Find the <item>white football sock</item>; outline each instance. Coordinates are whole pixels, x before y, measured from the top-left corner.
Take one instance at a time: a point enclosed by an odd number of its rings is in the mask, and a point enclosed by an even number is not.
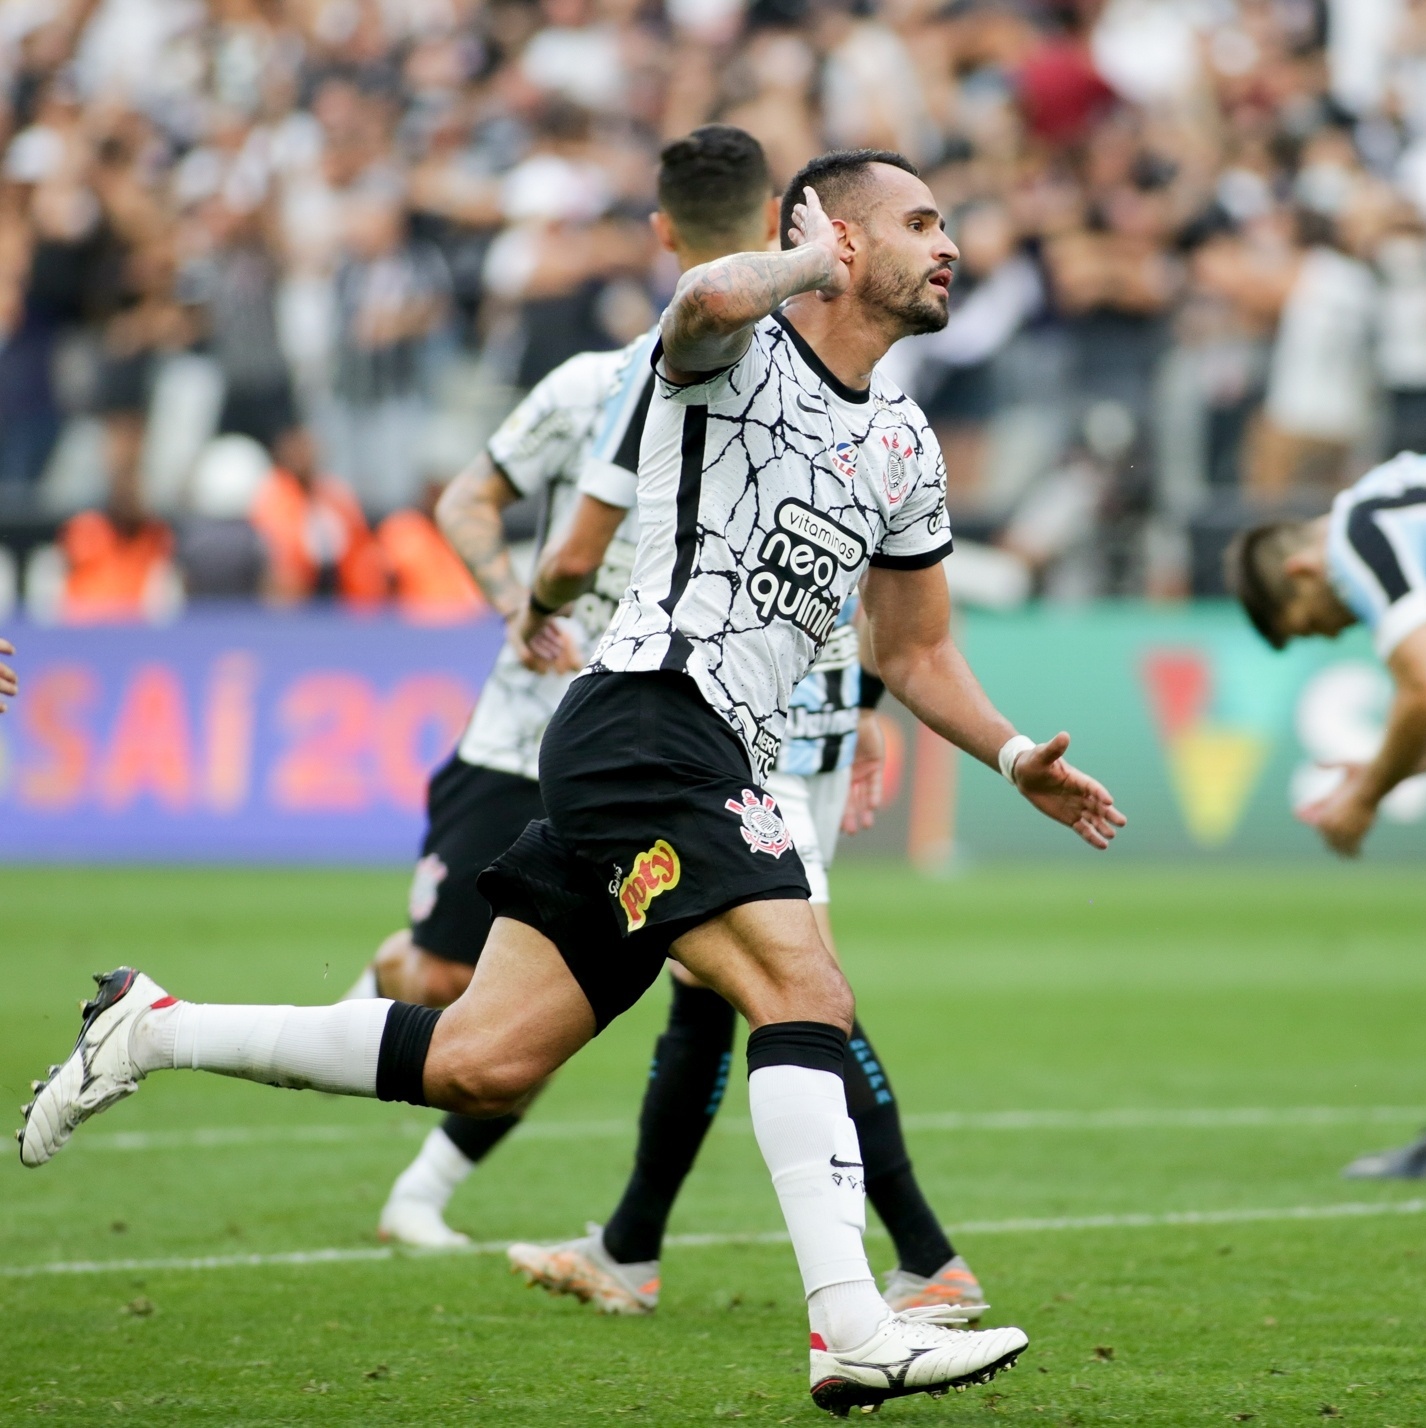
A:
[[[863,1343],[889,1313],[870,1272],[862,1241],[865,1224],[864,1171],[854,1123],[847,1115],[844,1083],[837,1074],[790,1065],[773,1065],[755,1069],[749,1077],[749,1103],[756,1138],[772,1176],[803,1279],[812,1329],[832,1349],[849,1349]]]
[[[393,1186],[389,1199],[411,1198],[423,1201],[443,1212],[458,1185],[470,1174],[474,1165],[454,1143],[441,1127],[437,1126],[428,1134],[416,1159],[398,1178]]]
[[[180,1002],[150,1010],[135,1024],[130,1052],[143,1072],[161,1069],[199,1069],[282,1087],[375,1097],[379,1049],[392,1001],[373,998],[312,1007],[199,1004]]]

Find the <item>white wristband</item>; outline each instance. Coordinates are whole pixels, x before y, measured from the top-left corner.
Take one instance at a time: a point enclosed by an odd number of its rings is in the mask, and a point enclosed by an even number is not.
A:
[[[999,769],[1003,776],[1014,785],[1016,783],[1014,772],[1015,764],[1020,755],[1037,747],[1034,740],[1022,734],[1016,734],[1006,741],[999,751],[998,758]]]

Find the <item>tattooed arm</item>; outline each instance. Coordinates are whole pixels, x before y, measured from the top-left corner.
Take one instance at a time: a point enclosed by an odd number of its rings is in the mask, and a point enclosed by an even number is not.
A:
[[[523,611],[527,592],[512,568],[501,517],[502,509],[519,499],[519,492],[484,452],[446,487],[436,507],[436,521],[443,535],[467,567],[489,604],[507,620]]]
[[[665,373],[675,382],[734,364],[749,347],[751,326],[774,311],[786,298],[813,290],[831,298],[845,291],[851,278],[841,249],[842,232],[825,214],[814,190],[804,189],[805,203],[794,207],[793,248],[777,253],[738,253],[695,268],[685,274],[661,321]]]

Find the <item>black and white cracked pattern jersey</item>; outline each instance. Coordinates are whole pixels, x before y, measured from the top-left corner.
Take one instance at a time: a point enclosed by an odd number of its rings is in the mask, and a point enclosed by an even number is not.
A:
[[[841,384],[780,312],[756,324],[748,350],[734,366],[692,385],[677,385],[662,374],[660,348],[652,353],[656,379],[639,458],[639,508],[642,534],[628,590],[585,673],[685,670],[746,745],[757,777],[764,778],[776,759],[793,690],[809,669],[868,564],[916,570],[940,562],[951,550],[944,463],[938,445],[917,405],[878,372],[865,392]]]
[[[581,490],[601,497],[598,473],[585,480],[586,462],[597,437],[632,465],[643,423],[643,408],[636,402],[611,411],[611,398],[634,378],[642,380],[654,342],[648,334],[620,351],[578,354],[547,375],[508,416],[487,444],[491,459],[522,495],[543,497],[539,543],[566,523]],[[574,677],[570,674],[538,674],[522,666],[507,643],[502,648],[457,749],[462,761],[535,780],[538,776],[538,752],[547,725]],[[587,651],[599,640],[629,582],[638,535],[637,514],[632,511],[616,532],[591,588],[575,602],[571,614]]]

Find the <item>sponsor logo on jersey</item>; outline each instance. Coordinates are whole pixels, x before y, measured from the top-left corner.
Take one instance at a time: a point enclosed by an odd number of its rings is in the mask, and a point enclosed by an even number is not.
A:
[[[894,507],[904,498],[910,487],[910,480],[907,471],[907,463],[914,450],[908,438],[902,447],[900,433],[881,437],[887,454],[883,475],[883,486],[889,504]]]
[[[681,876],[681,864],[678,854],[666,840],[660,838],[651,848],[636,857],[631,870],[619,886],[618,896],[625,913],[629,932],[642,928],[647,919],[647,908],[653,899],[677,886]]]
[[[422,857],[416,862],[408,899],[408,908],[410,919],[413,924],[424,922],[435,908],[440,886],[448,874],[448,868],[438,854],[433,853]]]
[[[830,454],[833,466],[842,474],[850,479],[856,476],[858,457],[858,449],[855,443],[848,441],[836,443]]]
[[[775,516],[776,527],[767,533],[758,552],[759,566],[748,579],[747,591],[765,625],[777,617],[795,624],[820,645],[833,629],[841,604],[833,589],[839,566],[849,570],[858,569],[867,559],[864,540],[829,517],[798,500],[790,498],[780,503]]]
[[[777,810],[776,801],[765,792],[760,798],[754,791],[744,788],[741,801],[730,799],[725,802],[725,808],[740,817],[742,822],[741,835],[753,853],[764,852],[778,859],[793,845],[785,823]]]

